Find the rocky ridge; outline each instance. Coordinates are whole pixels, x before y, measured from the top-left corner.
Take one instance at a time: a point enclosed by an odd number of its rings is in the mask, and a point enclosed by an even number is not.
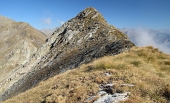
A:
[[[76,17],[68,21],[59,28],[55,30],[55,31],[50,38],[46,40],[46,42],[24,65],[20,67],[10,76],[7,79],[0,83],[0,99],[1,101],[5,100],[26,90],[34,86],[39,82],[50,77],[63,72],[70,69],[77,67],[84,63],[88,63],[97,58],[107,55],[115,55],[127,50],[135,45],[129,40],[127,36],[114,27],[107,24],[103,17],[96,9],[92,8],[88,8],[83,11],[79,13]]]

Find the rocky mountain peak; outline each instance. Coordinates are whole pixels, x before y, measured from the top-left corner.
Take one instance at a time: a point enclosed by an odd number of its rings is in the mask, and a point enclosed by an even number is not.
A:
[[[90,7],[91,8],[87,8],[81,12],[74,18],[68,21],[69,25],[68,23],[68,28],[71,27],[69,28],[73,28],[81,32],[85,32],[86,33],[93,29],[98,28],[97,25],[100,24],[107,26],[108,25],[107,23],[101,14],[95,9]]]
[[[82,64],[91,62],[97,58],[108,55],[115,55],[125,51],[135,45],[129,40],[127,36],[114,27],[107,24],[103,17],[96,9],[92,8],[87,8],[81,12],[75,17],[68,21],[59,28],[56,29],[49,39],[47,39],[45,44],[40,48],[38,50],[24,65],[20,67],[10,76],[0,83],[0,97],[1,100],[4,100],[20,93],[32,87],[41,81],[55,75],[63,72],[70,69],[76,68]]]
[[[103,16],[95,9],[91,7],[87,8],[81,12],[76,16],[76,18],[84,21],[84,22],[88,22],[89,20],[98,21],[105,23],[106,23],[106,22]]]

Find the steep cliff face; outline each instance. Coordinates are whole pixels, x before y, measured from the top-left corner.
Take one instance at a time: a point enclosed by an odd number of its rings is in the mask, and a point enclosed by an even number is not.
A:
[[[4,80],[6,78],[12,73],[17,70],[16,69],[16,68],[22,65],[28,60],[29,60],[30,56],[33,55],[42,44],[45,43],[46,38],[44,34],[30,26],[29,24],[22,22],[16,22],[7,18],[3,17],[3,20],[1,16],[0,17],[0,23],[2,22],[0,30],[0,73],[1,73],[0,77],[0,81]],[[4,21],[1,21],[2,20]]]
[[[17,71],[10,76],[0,84],[0,100],[4,100],[20,93],[34,86],[39,82],[51,76],[61,73],[65,71],[79,66],[84,63],[88,63],[97,58],[107,55],[115,55],[127,50],[135,45],[129,40],[127,36],[114,27],[107,24],[103,17],[96,9],[92,8],[88,8],[81,12],[75,17],[68,21],[59,28],[55,30],[55,31],[49,39],[47,39],[45,44],[31,57],[29,61],[25,63],[22,67],[18,68]]]

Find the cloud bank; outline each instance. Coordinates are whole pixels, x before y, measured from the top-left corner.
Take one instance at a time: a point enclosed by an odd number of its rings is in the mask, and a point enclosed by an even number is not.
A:
[[[129,29],[123,28],[125,29],[119,29],[126,34],[127,34],[131,41],[135,43],[135,45],[140,46],[138,47],[149,46],[154,46],[152,47],[157,48],[161,51],[167,54],[170,54],[170,33],[169,31],[167,32],[163,30],[159,30],[157,31],[149,29],[140,28],[136,29]]]
[[[170,54],[170,48],[168,46],[168,42],[159,42],[159,38],[160,39],[162,38],[157,37],[157,35],[153,33],[146,29],[138,28],[140,29],[137,29],[135,40],[137,46],[149,46],[149,45],[159,49],[161,51],[165,53],[166,53]]]

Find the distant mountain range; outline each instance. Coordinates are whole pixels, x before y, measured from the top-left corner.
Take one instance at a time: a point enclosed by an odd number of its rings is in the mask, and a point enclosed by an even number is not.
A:
[[[45,28],[39,31],[43,32],[47,37],[48,38],[49,38],[57,28],[49,29],[50,28]]]

